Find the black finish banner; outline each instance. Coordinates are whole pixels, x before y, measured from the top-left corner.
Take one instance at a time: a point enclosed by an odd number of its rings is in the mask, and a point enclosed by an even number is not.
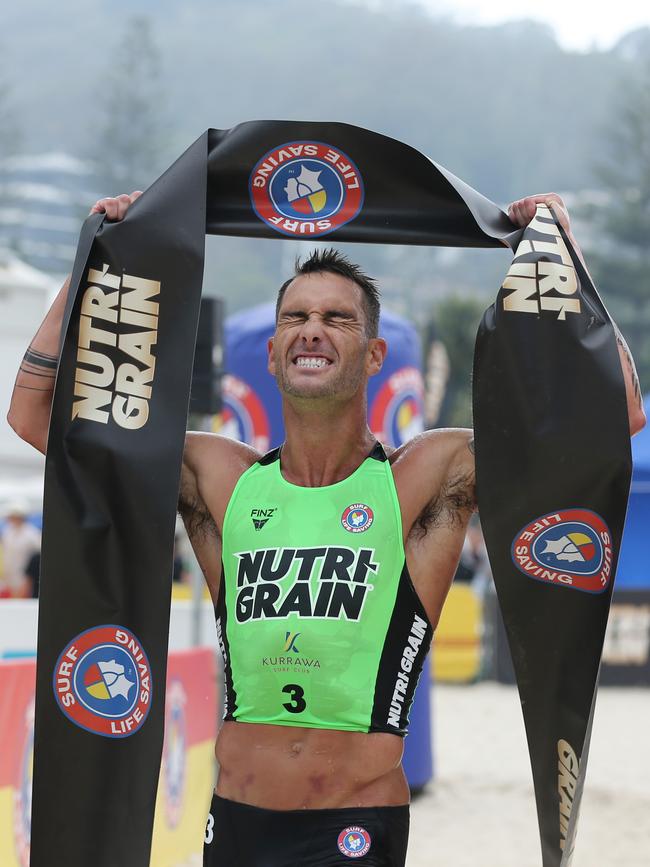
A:
[[[44,867],[54,860],[69,867],[147,867],[162,739],[173,532],[201,287],[205,233],[310,240],[331,236],[340,241],[485,247],[516,244],[521,234],[496,205],[408,146],[372,132],[343,124],[274,122],[246,123],[227,131],[209,130],[132,206],[123,222],[110,224],[95,215],[83,227],[73,273],[52,414],[46,467],[42,581],[39,625],[31,866]],[[557,282],[539,290],[540,316],[511,315],[506,327],[479,341],[477,420],[480,490],[499,496],[495,503],[483,497],[482,508],[494,511],[497,530],[488,532],[497,577],[512,636],[524,645],[520,687],[544,696],[546,727],[528,728],[533,762],[549,779],[548,731],[552,726],[585,762],[584,700],[593,696],[609,592],[585,593],[532,581],[508,559],[512,538],[537,520],[578,520],[590,509],[610,531],[612,571],[622,523],[629,445],[617,436],[626,416],[618,361],[607,317],[598,300],[590,300],[590,324],[585,324],[587,302]],[[563,610],[567,629],[580,636],[580,661],[592,653],[591,666],[577,662],[571,641],[559,641],[549,665],[549,641],[557,639],[557,607]],[[551,840],[551,817],[559,814],[544,785],[537,788],[544,841]],[[543,605],[526,588],[535,584],[562,601]],[[608,413],[584,435],[598,407],[605,405]],[[592,402],[577,428],[575,407],[587,405],[586,392]],[[514,368],[527,370],[526,388],[510,374]],[[517,267],[544,269],[518,253]],[[541,455],[557,451],[556,472]],[[588,610],[565,597],[595,600]],[[538,298],[535,289],[516,295],[524,301]],[[517,454],[527,463],[514,467],[507,459]],[[566,372],[560,391],[555,391],[560,368]],[[592,682],[578,682],[587,667]],[[513,335],[509,351],[501,332]],[[540,322],[537,338],[528,322]],[[572,711],[571,726],[560,723]],[[519,439],[522,425],[530,439]],[[500,556],[506,538],[508,557]]]
[[[631,474],[630,440],[624,387],[612,323],[584,268],[550,210],[541,204],[515,251],[515,257],[496,301],[485,313],[477,339],[474,370],[474,417],[476,441],[478,503],[521,698],[533,772],[544,867],[570,864],[584,778],[601,654],[626,510]]]

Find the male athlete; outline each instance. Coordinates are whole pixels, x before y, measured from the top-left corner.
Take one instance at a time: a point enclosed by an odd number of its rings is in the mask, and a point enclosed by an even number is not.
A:
[[[283,446],[263,457],[244,444],[207,433],[188,433],[184,452],[179,507],[216,606],[217,632],[226,670],[225,720],[215,747],[220,770],[206,830],[203,864],[212,867],[284,867],[346,864],[351,858],[374,867],[403,867],[407,849],[409,789],[400,762],[412,695],[458,561],[468,519],[474,509],[474,457],[470,430],[429,430],[388,455],[367,427],[367,379],[380,371],[388,347],[378,335],[379,305],[375,283],[342,256],[330,251],[311,255],[279,290],[276,331],[269,343],[268,367],[282,393],[286,436]],[[26,354],[17,379],[8,420],[20,436],[45,452],[66,283]],[[634,364],[621,337],[619,347],[627,392],[631,434],[645,423]],[[557,194],[527,197],[509,206],[510,219],[522,228],[533,218],[538,201],[553,206],[570,238],[569,218]],[[97,201],[91,212],[104,212],[110,220],[121,220],[139,193]]]

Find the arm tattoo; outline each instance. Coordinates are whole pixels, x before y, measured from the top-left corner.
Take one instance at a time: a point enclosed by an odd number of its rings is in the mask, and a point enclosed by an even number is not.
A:
[[[35,350],[30,346],[27,350],[24,356],[24,361],[29,364],[39,367],[55,370],[57,369],[58,365],[57,357],[40,352]]]
[[[24,356],[19,369],[22,373],[39,378],[48,382],[53,386],[58,366],[58,361],[56,356],[49,355],[35,350],[30,346]],[[52,390],[51,386],[47,386],[44,382],[42,387],[30,386],[20,383],[16,383],[17,387],[27,389],[47,392]]]
[[[472,455],[475,455],[475,440],[473,436],[467,443],[469,451],[470,451]]]
[[[634,394],[637,405],[641,408],[643,407],[643,398],[639,381],[634,362],[626,342],[619,331],[616,328],[616,340],[624,355],[627,363],[633,386]]]
[[[411,531],[417,538],[423,538],[431,528],[444,526],[450,528],[462,526],[469,513],[473,512],[476,507],[475,494],[475,481],[473,473],[465,473],[451,478],[446,481],[438,495],[431,500],[423,510],[415,522]]]

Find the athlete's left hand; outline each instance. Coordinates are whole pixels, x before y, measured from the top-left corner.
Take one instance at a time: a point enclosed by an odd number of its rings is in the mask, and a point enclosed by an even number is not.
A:
[[[565,232],[570,235],[570,222],[568,212],[562,198],[557,194],[551,193],[529,196],[511,203],[508,208],[508,214],[513,223],[523,228],[529,224],[535,215],[537,204],[543,203],[549,206],[554,212]]]

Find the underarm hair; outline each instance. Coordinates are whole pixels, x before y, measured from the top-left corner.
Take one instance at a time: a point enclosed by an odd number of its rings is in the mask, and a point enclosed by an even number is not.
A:
[[[190,539],[197,541],[205,541],[209,539],[217,539],[220,534],[213,518],[206,506],[199,498],[181,490],[178,506],[178,510],[183,520]]]
[[[441,527],[455,528],[463,526],[468,517],[476,508],[475,489],[475,478],[473,472],[467,472],[453,477],[447,480],[438,494],[424,508],[414,523],[411,532],[416,538],[423,538],[431,528]]]
[[[20,372],[36,377],[43,380],[42,385],[27,385],[17,382],[16,387],[46,392],[52,391],[58,366],[58,361],[57,356],[46,354],[36,350],[31,346],[27,350],[20,365]]]

